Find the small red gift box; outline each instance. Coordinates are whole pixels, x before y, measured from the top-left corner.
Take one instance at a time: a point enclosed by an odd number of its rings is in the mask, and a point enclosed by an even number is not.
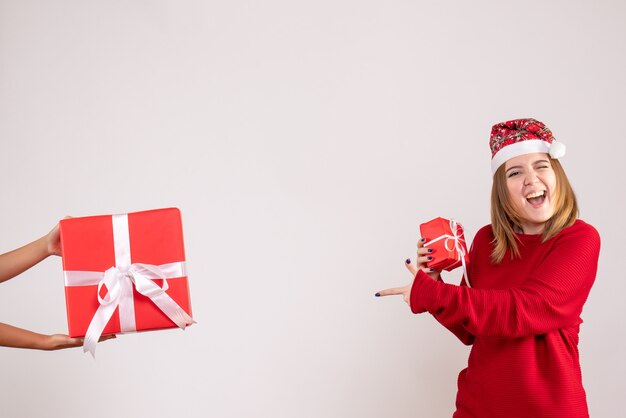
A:
[[[73,337],[85,337],[85,349],[94,352],[87,347],[88,340],[95,338],[93,350],[100,335],[178,327],[182,328],[192,323],[190,301],[185,259],[180,211],[174,207],[126,214],[71,218],[60,221],[60,233],[62,250],[69,335]]]
[[[434,250],[433,254],[434,260],[427,263],[427,267],[442,270],[450,271],[462,265],[464,260],[466,265],[469,259],[462,226],[454,221],[439,217],[420,225],[420,232],[422,237],[426,239],[424,246]]]

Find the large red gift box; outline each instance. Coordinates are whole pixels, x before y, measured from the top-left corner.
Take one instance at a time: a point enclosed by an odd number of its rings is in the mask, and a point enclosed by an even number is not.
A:
[[[423,247],[432,248],[434,260],[427,263],[427,267],[442,270],[450,271],[462,265],[464,260],[466,265],[469,260],[464,234],[462,226],[454,221],[439,217],[420,225],[420,232],[422,237],[426,239]]]
[[[159,268],[160,278],[148,277],[157,287],[148,282],[154,289],[146,294],[153,297],[156,290],[166,294],[159,295],[183,317],[190,319],[191,311],[188,282],[185,266],[185,258],[180,211],[176,208],[168,208],[118,215],[93,216],[60,220],[60,230],[63,265],[66,283],[65,289],[69,335],[73,337],[84,337],[101,304],[98,298],[106,300],[108,289],[103,283],[104,273],[114,267],[126,271],[131,266],[145,266],[149,269]],[[171,328],[179,326],[147,296],[140,294],[134,284],[127,286],[127,300],[116,307],[101,333],[103,335],[137,331]],[[120,321],[120,311],[123,307],[125,320]]]

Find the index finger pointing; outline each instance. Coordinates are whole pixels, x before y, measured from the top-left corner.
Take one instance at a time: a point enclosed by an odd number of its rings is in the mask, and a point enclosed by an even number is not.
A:
[[[404,288],[403,288],[397,287],[399,288],[393,288],[387,289],[380,291],[375,294],[376,297],[394,295],[398,295],[403,294],[404,290]]]

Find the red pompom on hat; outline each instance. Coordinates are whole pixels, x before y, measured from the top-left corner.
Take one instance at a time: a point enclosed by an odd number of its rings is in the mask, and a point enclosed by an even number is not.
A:
[[[552,159],[557,159],[565,155],[565,145],[555,140],[551,132],[542,122],[529,118],[512,120],[496,124],[492,127],[490,139],[490,146],[492,154],[492,163],[491,161],[492,174],[494,174],[500,166],[508,160],[517,156],[526,154],[539,152],[549,154]]]

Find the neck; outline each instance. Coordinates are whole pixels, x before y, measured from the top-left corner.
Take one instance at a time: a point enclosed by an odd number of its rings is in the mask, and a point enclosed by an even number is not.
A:
[[[520,232],[524,234],[535,235],[543,233],[543,232],[545,228],[545,223],[541,223],[537,224],[533,223],[526,223],[524,222],[518,227],[516,227],[516,229],[520,230],[515,232]]]

